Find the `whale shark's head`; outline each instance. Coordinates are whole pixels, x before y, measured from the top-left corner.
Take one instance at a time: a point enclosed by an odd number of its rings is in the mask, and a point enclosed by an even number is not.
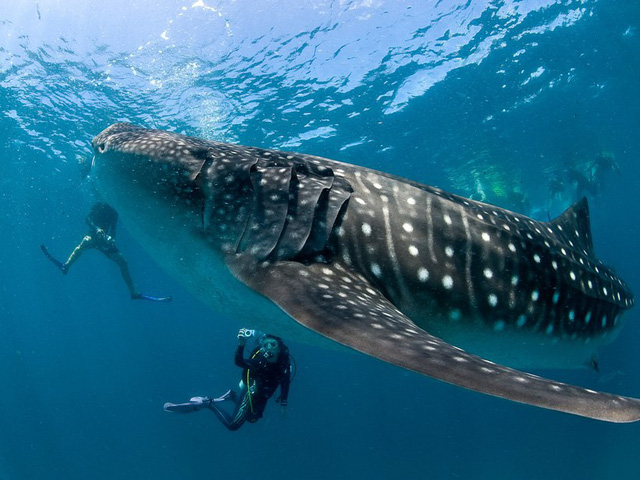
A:
[[[169,132],[154,131],[124,123],[117,123],[107,128],[93,139],[92,144],[95,154],[92,167],[92,174],[98,184],[98,189],[117,210],[137,211],[146,216],[151,212],[164,217],[185,216],[185,206],[192,206],[190,210],[194,220],[199,218],[202,207],[202,195],[197,183],[197,176],[205,161],[207,149],[200,140],[180,136]]]
[[[107,128],[94,138],[92,142],[95,154],[92,164],[91,176],[101,199],[115,208],[127,229],[138,241],[168,272],[184,282],[202,299],[220,297],[216,293],[217,285],[207,280],[213,273],[222,269],[221,260],[210,251],[211,243],[203,233],[203,214],[205,201],[203,189],[198,186],[199,181],[198,174],[206,161],[207,149],[201,140],[172,133],[146,129],[123,123],[117,123]]]
[[[91,175],[101,199],[114,207],[130,233],[160,265],[214,311],[281,336],[296,335],[299,339],[312,334],[292,321],[272,302],[255,293],[234,277],[224,261],[225,247],[241,237],[246,224],[248,192],[251,188],[250,170],[257,160],[252,148],[225,144],[162,131],[147,129],[124,123],[117,123],[105,129],[92,140],[94,154]]]

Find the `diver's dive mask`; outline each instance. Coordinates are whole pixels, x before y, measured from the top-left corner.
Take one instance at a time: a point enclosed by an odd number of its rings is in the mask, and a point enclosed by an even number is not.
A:
[[[260,340],[261,349],[263,357],[268,360],[273,361],[276,359],[280,352],[280,347],[279,342],[275,339],[271,337],[265,337]]]

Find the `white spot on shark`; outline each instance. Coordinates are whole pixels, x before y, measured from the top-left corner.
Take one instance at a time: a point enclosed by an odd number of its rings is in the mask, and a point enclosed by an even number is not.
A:
[[[488,299],[489,305],[493,306],[491,307],[496,307],[498,303],[498,299],[497,295],[493,294],[489,294]]]
[[[371,270],[374,275],[379,278],[382,276],[382,272],[380,267],[378,264],[374,263],[372,263],[371,266]]]
[[[429,273],[427,269],[423,267],[422,267],[418,269],[418,279],[423,283],[427,281],[429,277]]]

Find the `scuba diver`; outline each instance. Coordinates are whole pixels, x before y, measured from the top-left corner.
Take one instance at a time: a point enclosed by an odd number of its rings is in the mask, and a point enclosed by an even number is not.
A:
[[[85,220],[89,227],[89,231],[71,253],[64,264],[51,255],[45,245],[40,245],[43,252],[66,276],[70,267],[81,255],[85,250],[95,248],[119,266],[123,278],[129,290],[131,299],[135,300],[140,299],[164,302],[170,301],[172,297],[156,297],[142,294],[136,289],[130,274],[128,265],[124,257],[117,247],[115,240],[118,215],[115,209],[106,203],[97,202],[92,207]]]
[[[262,416],[268,400],[280,385],[280,395],[275,401],[281,405],[283,413],[287,404],[291,375],[291,358],[287,347],[280,338],[270,334],[256,334],[256,331],[243,328],[238,332],[238,345],[235,355],[235,364],[239,367],[243,368],[242,377],[239,385],[240,391],[230,390],[218,398],[200,397],[192,397],[189,402],[179,404],[165,403],[164,410],[169,412],[182,413],[189,413],[197,411],[203,408],[207,408],[215,414],[225,427],[232,431],[239,429],[246,421],[253,423],[259,420]],[[255,338],[257,346],[245,357],[245,346],[249,338]]]

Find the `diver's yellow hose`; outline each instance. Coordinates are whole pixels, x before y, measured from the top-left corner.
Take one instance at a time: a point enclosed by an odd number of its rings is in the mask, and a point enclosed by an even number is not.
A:
[[[252,402],[252,398],[251,389],[249,381],[250,376],[249,373],[249,368],[247,371],[247,377],[246,382],[248,393],[249,402],[250,406],[251,413],[254,413]]]
[[[252,403],[252,398],[250,380],[250,371],[251,370],[247,369],[246,382],[247,389],[248,391],[248,395],[251,413],[254,413],[254,411]],[[260,349],[255,352],[252,356],[252,360],[262,349],[261,347]]]

